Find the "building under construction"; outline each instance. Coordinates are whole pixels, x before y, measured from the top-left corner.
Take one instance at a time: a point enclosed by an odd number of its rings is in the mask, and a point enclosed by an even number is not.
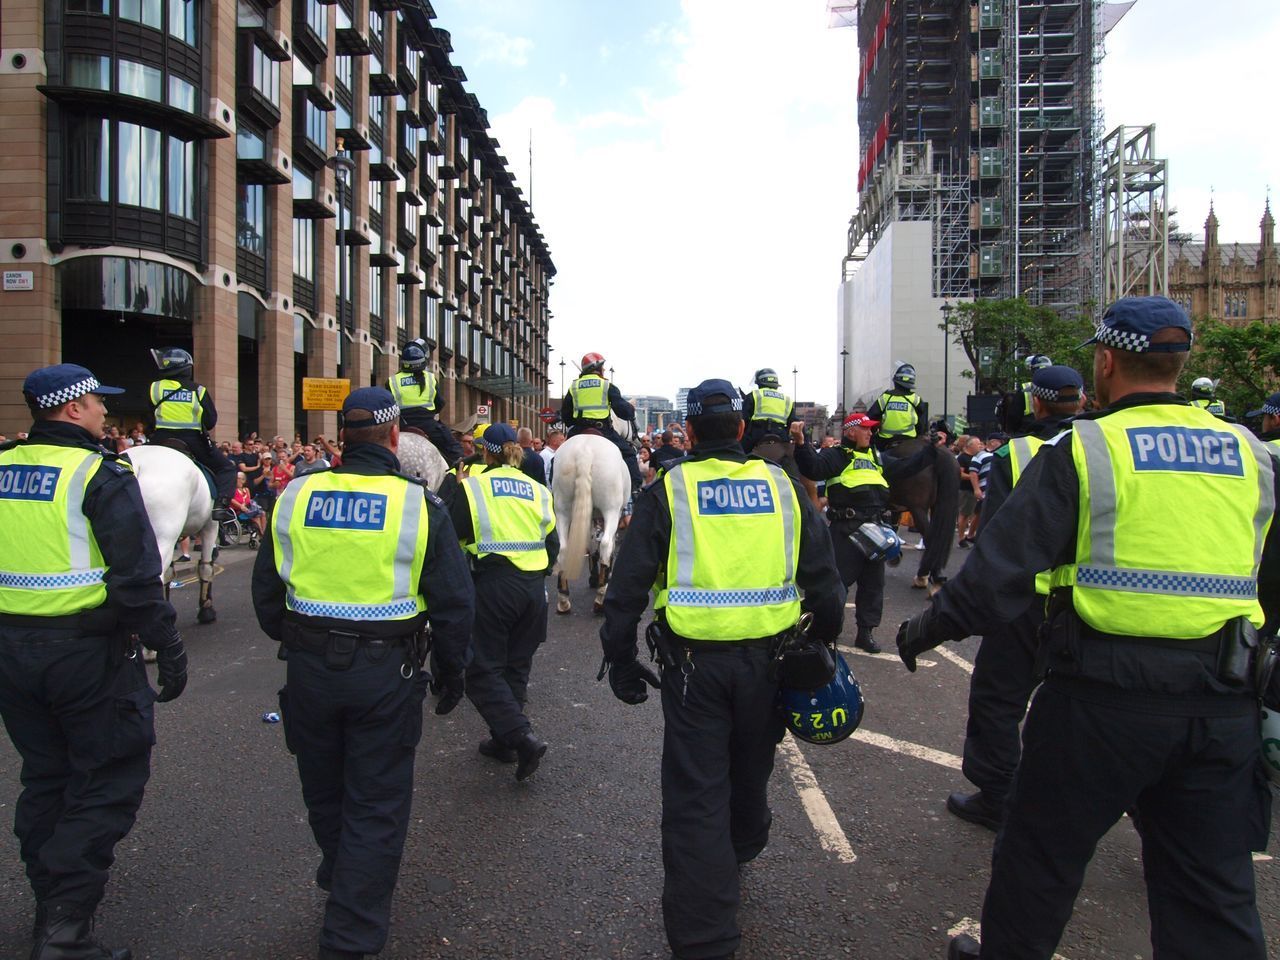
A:
[[[929,296],[934,300],[1021,296],[1070,314],[1097,300],[1102,255],[1096,169],[1101,119],[1094,102],[1105,27],[1129,6],[1090,0],[862,0],[840,6],[859,37],[858,114],[861,149],[858,171],[859,206],[850,225],[842,291],[842,347],[861,339],[853,328],[854,302],[887,299],[851,290],[854,279],[896,223],[929,222]],[[899,317],[889,317],[894,356],[941,321],[936,313],[899,330]],[[886,317],[859,317],[882,329]],[[866,386],[852,381],[844,387],[860,395]],[[904,281],[895,271],[895,296]]]

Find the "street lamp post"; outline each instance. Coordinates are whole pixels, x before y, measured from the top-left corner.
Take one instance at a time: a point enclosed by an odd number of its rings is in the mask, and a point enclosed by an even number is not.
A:
[[[839,397],[840,400],[839,409],[842,421],[844,416],[848,413],[846,396],[847,386],[847,359],[849,352],[847,349],[842,347],[840,354],[842,361],[842,377],[840,386]]]
[[[793,365],[793,403],[794,403],[798,390],[798,368]]]
[[[559,362],[560,372],[560,391],[561,399],[563,399],[564,393],[564,379],[566,362],[563,357]]]
[[[345,196],[349,178],[354,172],[355,162],[345,148],[343,138],[338,138],[336,142],[337,151],[334,156],[329,158],[325,163],[335,170],[336,189],[339,209],[337,239],[339,259],[338,268],[338,334],[339,358],[346,352],[345,347],[348,289],[349,253],[347,241],[347,205]]]
[[[944,364],[943,391],[943,420],[949,424],[949,318],[954,307],[949,301],[945,300],[940,308],[943,316],[944,346],[943,360]]]

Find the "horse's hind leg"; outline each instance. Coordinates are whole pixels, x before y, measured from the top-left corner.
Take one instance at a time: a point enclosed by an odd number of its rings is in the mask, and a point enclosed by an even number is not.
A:
[[[214,568],[212,560],[217,537],[217,524],[211,523],[201,533],[201,558],[197,568],[199,580],[199,607],[196,620],[201,624],[207,624],[216,621],[216,611],[213,604],[212,587]]]
[[[613,559],[619,525],[619,515],[615,513],[605,519],[598,546],[598,586],[593,603],[593,614],[600,615],[603,611],[603,606]]]
[[[571,604],[569,594],[569,584],[567,576],[563,573],[559,573],[557,580],[557,599],[556,610],[557,614],[567,614],[571,612]]]

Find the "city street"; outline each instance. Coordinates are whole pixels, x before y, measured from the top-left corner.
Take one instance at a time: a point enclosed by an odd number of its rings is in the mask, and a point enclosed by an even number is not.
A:
[[[660,911],[659,770],[661,715],[656,697],[638,708],[621,705],[595,677],[601,654],[584,582],[570,617],[551,615],[550,636],[535,663],[528,712],[551,748],[533,780],[517,785],[513,770],[476,754],[486,729],[467,701],[445,719],[428,712],[418,760],[413,816],[394,907],[387,958],[667,958]],[[977,925],[994,835],[956,819],[943,809],[948,792],[968,787],[959,771],[969,676],[976,640],[928,653],[913,676],[892,656],[849,655],[867,697],[866,717],[855,739],[830,748],[784,741],[772,783],[774,829],[768,850],[743,870],[742,960],[793,958],[942,958],[950,931]],[[249,601],[250,549],[224,549],[215,594],[220,620],[210,627],[195,625],[195,583],[173,592],[191,660],[191,680],[181,700],[158,707],[153,774],[137,825],[121,845],[97,931],[110,946],[131,946],[136,958],[216,958],[282,960],[314,957],[324,899],[312,880],[319,857],[309,831],[295,769],[278,724],[263,723],[285,674],[274,644],[259,632]],[[1138,838],[1125,820],[1102,842],[1058,953],[1068,960],[1151,957]],[[20,766],[7,739],[0,740],[0,957],[27,956],[32,903],[10,828]],[[895,624],[920,606],[924,594],[909,587],[917,554],[909,549],[901,566],[890,570],[881,643],[891,649]],[[1266,856],[1258,861],[1259,895],[1271,950],[1280,953],[1280,865]]]

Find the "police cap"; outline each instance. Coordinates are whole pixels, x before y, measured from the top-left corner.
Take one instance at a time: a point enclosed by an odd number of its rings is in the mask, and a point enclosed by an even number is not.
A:
[[[500,454],[505,443],[518,443],[515,431],[507,423],[495,423],[488,426],[484,431],[482,436],[477,438],[486,450],[495,454]]]
[[[1132,352],[1187,352],[1191,349],[1192,327],[1186,311],[1177,303],[1163,296],[1124,297],[1108,307],[1092,338],[1080,346],[1101,343],[1116,349]],[[1187,341],[1152,343],[1154,335],[1167,328],[1186,330]]]
[[[1049,402],[1072,401],[1078,399],[1084,387],[1083,379],[1080,373],[1073,368],[1061,365],[1053,365],[1036,370],[1032,378],[1030,391],[1033,395]]]
[[[400,410],[389,390],[381,387],[362,387],[351,392],[344,402],[342,410],[344,425],[354,427],[361,427],[385,424],[397,420],[400,414]]]
[[[80,365],[63,363],[35,370],[26,377],[22,390],[34,406],[41,409],[52,409],[88,394],[112,395],[125,393],[124,389],[101,384],[91,371]]]
[[[740,413],[742,408],[742,399],[736,388],[725,379],[709,379],[703,381],[688,392],[687,399],[687,414],[690,418],[706,415],[729,413]]]
[[[1247,412],[1246,417],[1254,417],[1264,415],[1280,416],[1280,392],[1271,394],[1267,399],[1262,407]]]
[[[861,412],[852,412],[843,420],[843,428],[856,427],[871,429],[879,426],[881,421],[875,420]]]

